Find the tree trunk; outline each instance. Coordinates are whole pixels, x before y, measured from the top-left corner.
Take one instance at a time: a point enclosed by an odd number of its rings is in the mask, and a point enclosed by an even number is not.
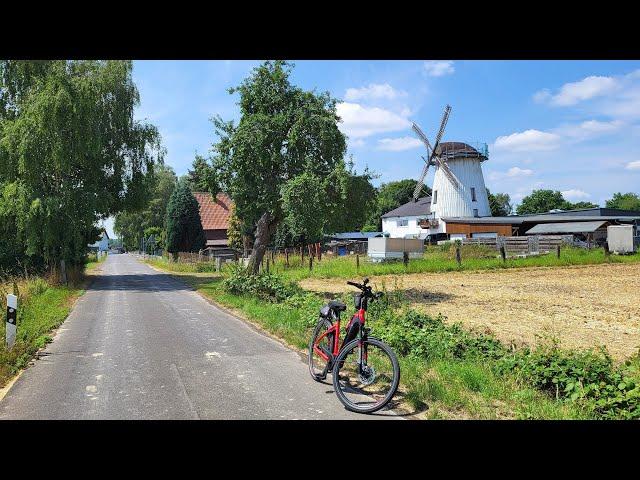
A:
[[[269,212],[265,212],[259,220],[257,224],[254,243],[251,255],[248,262],[248,270],[253,274],[257,274],[268,245],[276,228],[277,224],[273,215]]]

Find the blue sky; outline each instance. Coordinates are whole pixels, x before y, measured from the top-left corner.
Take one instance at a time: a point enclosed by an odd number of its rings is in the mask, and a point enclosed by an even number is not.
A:
[[[294,61],[292,81],[303,88],[329,92],[340,101],[338,111],[343,120],[340,127],[349,138],[349,151],[359,172],[366,166],[381,176],[375,183],[416,177],[421,170],[423,149],[411,131],[411,121],[416,121],[430,138],[434,137],[445,103],[453,107],[444,140],[488,143],[490,156],[483,166],[486,185],[491,191],[509,193],[516,204],[537,187],[561,190],[570,201],[588,200],[601,205],[616,191],[640,191],[640,61]],[[187,173],[196,152],[206,155],[215,139],[210,118],[218,113],[225,119],[238,119],[237,94],[229,95],[227,89],[240,83],[260,61],[135,61],[133,76],[140,93],[141,104],[136,111],[136,118],[145,118],[159,128],[167,152],[166,161],[179,175]],[[431,171],[426,183],[431,184],[433,175]]]

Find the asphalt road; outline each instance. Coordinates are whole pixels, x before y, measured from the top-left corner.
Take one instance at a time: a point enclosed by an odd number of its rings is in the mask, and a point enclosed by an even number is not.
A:
[[[309,375],[307,367],[300,355],[250,327],[244,322],[212,305],[180,281],[152,269],[129,255],[109,255],[102,269],[102,273],[77,303],[73,311],[35,363],[25,371],[0,403],[0,419],[348,419],[399,418],[390,411],[382,411],[375,415],[361,415],[346,411],[335,396],[332,385],[314,382]]]

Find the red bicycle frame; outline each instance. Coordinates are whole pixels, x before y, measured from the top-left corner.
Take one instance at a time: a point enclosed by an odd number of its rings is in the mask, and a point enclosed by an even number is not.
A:
[[[328,361],[332,358],[319,348],[319,343],[328,335],[332,333],[334,334],[331,356],[335,358],[339,353],[341,348],[340,343],[340,317],[338,317],[335,323],[316,339],[313,346],[313,350],[325,361]],[[348,332],[354,320],[358,320],[361,325],[361,330],[364,326],[365,322],[365,308],[361,308],[352,316],[345,330]]]

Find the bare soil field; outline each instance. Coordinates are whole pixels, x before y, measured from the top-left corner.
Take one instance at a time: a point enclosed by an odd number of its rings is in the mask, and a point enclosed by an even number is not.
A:
[[[629,263],[550,268],[528,268],[491,271],[374,276],[370,279],[379,289],[383,283],[388,290],[402,290],[417,309],[433,315],[442,313],[449,322],[460,322],[469,328],[492,333],[506,343],[535,345],[546,337],[553,336],[560,340],[561,346],[569,348],[587,348],[604,344],[615,360],[621,360],[637,352],[640,347],[640,264]],[[299,283],[305,289],[331,294],[355,290],[340,279],[305,279]]]

